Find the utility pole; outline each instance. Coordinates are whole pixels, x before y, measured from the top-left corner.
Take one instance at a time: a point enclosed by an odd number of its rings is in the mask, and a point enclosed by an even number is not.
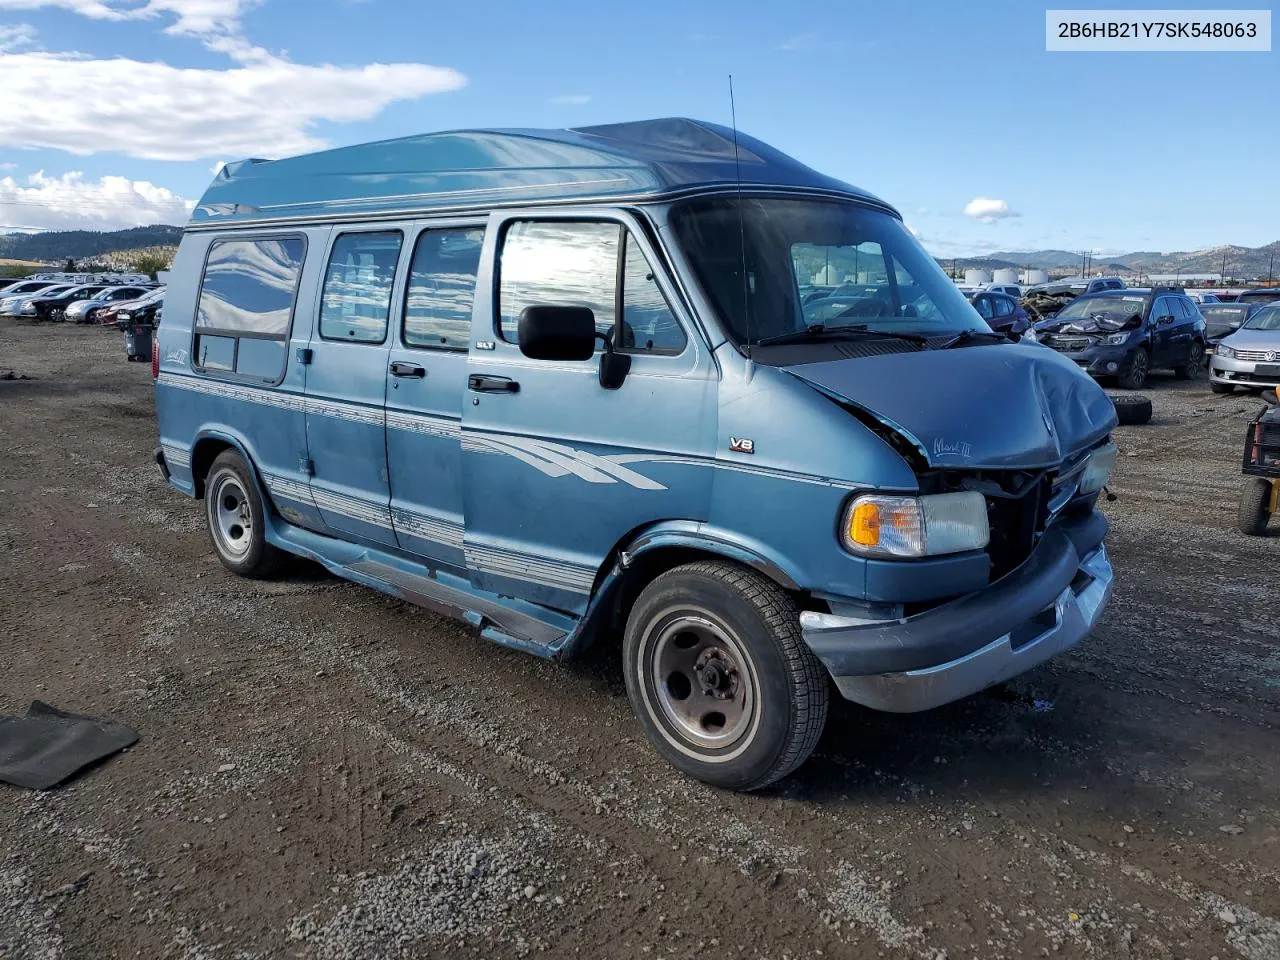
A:
[[[1275,256],[1274,250],[1270,253],[1270,258],[1268,274],[1268,286],[1271,285],[1273,278],[1273,272]]]
[[[1222,280],[1225,285],[1227,278],[1227,255],[1224,251],[1222,265]]]

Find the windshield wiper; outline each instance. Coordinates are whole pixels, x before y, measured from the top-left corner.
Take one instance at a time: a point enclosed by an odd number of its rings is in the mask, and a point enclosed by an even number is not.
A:
[[[963,346],[977,339],[988,340],[994,340],[1000,342],[1008,342],[1009,339],[1007,335],[993,331],[985,331],[963,330],[935,348],[942,350]]]
[[[911,343],[924,344],[929,338],[919,334],[870,328],[867,324],[843,325],[829,328],[820,322],[807,326],[802,330],[766,337],[754,342],[755,346],[803,342],[816,339],[839,338],[847,337],[851,338],[896,339]]]

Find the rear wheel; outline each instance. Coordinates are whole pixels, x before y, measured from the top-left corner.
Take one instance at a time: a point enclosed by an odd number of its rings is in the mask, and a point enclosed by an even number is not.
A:
[[[1198,340],[1193,340],[1188,349],[1187,357],[1183,363],[1174,368],[1175,376],[1179,379],[1188,380],[1197,378],[1203,372],[1205,364],[1205,351],[1204,344]]]
[[[1118,378],[1118,385],[1126,389],[1140,389],[1145,383],[1148,375],[1150,359],[1146,348],[1139,348],[1134,354],[1127,372]]]
[[[814,749],[825,723],[829,693],[829,676],[801,638],[796,605],[780,587],[758,573],[721,561],[703,561],[679,567],[659,576],[640,594],[628,619],[624,644],[624,673],[630,701],[651,742],[663,757],[686,774],[715,786],[738,790],[760,789],[797,769]]]
[[[1248,477],[1244,482],[1241,491],[1238,509],[1238,529],[1246,535],[1261,536],[1265,535],[1270,516],[1271,487],[1273,481],[1260,477]]]
[[[277,570],[284,555],[266,541],[264,507],[250,469],[242,457],[233,450],[226,450],[215,459],[206,477],[205,486],[206,517],[211,539],[219,559],[228,570],[247,578],[266,578]]]

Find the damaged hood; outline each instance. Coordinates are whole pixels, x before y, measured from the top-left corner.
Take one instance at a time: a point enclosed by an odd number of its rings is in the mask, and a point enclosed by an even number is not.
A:
[[[1115,409],[1103,390],[1069,360],[1044,347],[1025,343],[903,353],[793,365],[781,368],[838,401],[853,405],[908,438],[933,467],[970,468],[1042,468],[1059,464],[1065,456],[1104,438],[1116,423]]]
[[[1141,310],[1133,312],[1100,311],[1087,316],[1068,319],[1055,318],[1038,324],[1036,329],[1050,332],[1075,333],[1110,333],[1139,326],[1141,322]]]

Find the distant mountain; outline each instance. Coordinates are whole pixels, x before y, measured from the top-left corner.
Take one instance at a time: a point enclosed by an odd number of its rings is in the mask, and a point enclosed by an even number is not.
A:
[[[1196,251],[1167,253],[1142,251],[1104,258],[1096,257],[1091,261],[1091,273],[1137,274],[1216,273],[1223,272],[1224,255],[1226,259],[1226,275],[1239,279],[1266,279],[1269,273],[1276,279],[1280,279],[1280,240],[1258,248],[1224,245]],[[1079,274],[1084,264],[1081,253],[1051,249],[1032,251],[1000,251],[982,257],[964,258],[938,258],[938,262],[948,269],[954,263],[956,269],[976,268],[992,270],[1009,267],[1043,269],[1055,273]]]
[[[0,258],[36,261],[53,263],[102,257],[109,254],[142,248],[174,246],[180,241],[182,230],[179,226],[155,225],[110,232],[84,231],[53,231],[36,234],[16,234],[0,235]]]

